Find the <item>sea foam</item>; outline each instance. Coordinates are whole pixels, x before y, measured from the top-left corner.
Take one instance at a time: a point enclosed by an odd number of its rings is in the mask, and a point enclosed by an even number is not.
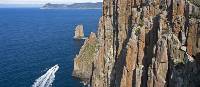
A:
[[[56,65],[52,67],[51,67],[46,73],[37,79],[35,81],[33,85],[31,86],[34,87],[51,87],[53,82],[55,78],[55,73],[58,71],[59,67],[60,66]]]

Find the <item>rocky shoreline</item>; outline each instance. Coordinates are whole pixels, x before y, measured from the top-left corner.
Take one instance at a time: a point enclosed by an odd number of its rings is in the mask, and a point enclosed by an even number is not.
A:
[[[89,85],[93,87],[200,87],[200,31],[200,9],[197,2],[189,0],[104,0],[103,5],[103,15],[100,20],[97,35],[92,32],[90,36],[85,42],[79,53],[74,60],[74,67],[73,76],[78,78],[87,79],[86,82]]]

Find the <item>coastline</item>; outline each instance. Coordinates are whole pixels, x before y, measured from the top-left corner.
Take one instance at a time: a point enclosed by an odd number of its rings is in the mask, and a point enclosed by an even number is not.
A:
[[[79,9],[77,10],[81,9],[85,10],[86,9],[86,10],[88,9],[92,9],[96,10],[94,9],[101,10],[102,8],[38,8],[43,10],[56,9],[75,9],[73,10]]]

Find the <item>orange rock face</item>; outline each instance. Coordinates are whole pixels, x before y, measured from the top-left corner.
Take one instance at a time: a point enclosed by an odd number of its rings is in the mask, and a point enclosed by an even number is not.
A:
[[[104,0],[103,4],[103,15],[100,20],[97,35],[97,40],[98,47],[95,56],[92,60],[93,66],[91,72],[91,77],[89,85],[93,87],[169,87],[196,87],[200,85],[200,83],[198,83],[200,76],[198,64],[200,51],[200,28],[200,21],[197,17],[191,15],[197,15],[199,11],[197,11],[198,7],[192,4],[186,0]],[[195,12],[191,13],[195,10]]]

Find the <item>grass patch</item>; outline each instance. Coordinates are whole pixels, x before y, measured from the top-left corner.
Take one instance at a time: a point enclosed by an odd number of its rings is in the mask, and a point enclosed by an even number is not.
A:
[[[80,58],[82,59],[79,61],[86,62],[84,63],[88,64],[92,62],[94,57],[95,57],[97,47],[97,43],[93,43],[95,44],[86,44],[86,46],[85,46]]]

